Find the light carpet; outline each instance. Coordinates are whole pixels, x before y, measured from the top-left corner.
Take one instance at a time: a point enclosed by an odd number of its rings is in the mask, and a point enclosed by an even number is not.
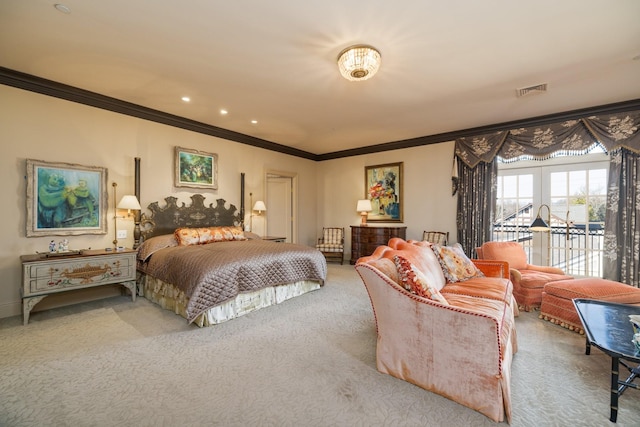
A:
[[[330,264],[328,282],[322,289],[219,325],[201,329],[186,324],[185,320],[141,298],[134,303],[126,296],[33,313],[28,326],[23,326],[20,317],[0,319],[0,426],[443,426],[492,426],[496,424],[481,414],[405,382],[377,372],[375,365],[375,325],[369,298],[353,266]],[[589,357],[584,354],[584,337],[542,320],[534,313],[524,313],[516,320],[519,348],[512,366],[513,426],[608,426],[610,359],[595,348]],[[640,426],[640,390],[627,390],[620,400],[617,426]]]

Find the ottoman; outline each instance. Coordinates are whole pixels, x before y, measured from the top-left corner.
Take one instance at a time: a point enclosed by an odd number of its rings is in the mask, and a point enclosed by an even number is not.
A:
[[[583,334],[584,332],[581,322],[575,310],[572,299],[577,298],[600,300],[628,304],[640,304],[640,289],[626,284],[599,278],[586,278],[582,279],[562,280],[548,283],[544,286],[540,311],[540,318],[562,326],[570,330]]]

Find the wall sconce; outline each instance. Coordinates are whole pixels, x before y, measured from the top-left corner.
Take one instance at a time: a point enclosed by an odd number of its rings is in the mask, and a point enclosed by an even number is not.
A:
[[[114,216],[114,238],[113,243],[116,248],[118,247],[117,231],[117,218],[126,218],[123,216],[117,216],[117,209],[127,209],[127,217],[133,216],[132,210],[141,210],[140,204],[136,196],[132,195],[125,195],[116,206]],[[114,196],[114,204],[117,199],[117,183],[113,182],[112,184]],[[139,235],[139,223],[137,220],[135,224],[136,230],[134,231],[134,235]]]
[[[367,218],[368,212],[372,211],[372,205],[370,200],[369,199],[366,199],[362,200],[358,200],[357,205],[357,211],[360,213],[361,217],[361,225],[366,227],[367,223]]]
[[[547,204],[542,204],[539,208],[537,213],[537,217],[531,225],[529,230],[536,232],[547,232],[551,231],[550,223],[551,221],[551,213],[550,208]],[[541,208],[546,207],[548,211],[548,219],[546,223],[541,216]]]
[[[259,217],[262,213],[262,212],[266,211],[266,206],[264,202],[260,200],[257,200],[254,205],[253,203],[252,211],[250,215],[250,231],[253,231],[252,222],[253,216],[254,216],[253,212],[257,210],[258,214]],[[252,193],[250,193],[250,206],[253,202],[252,201]]]
[[[135,210],[141,210],[141,207],[135,195],[124,195],[120,201],[117,206],[117,209],[127,209],[127,216],[129,217],[135,215],[130,211]]]

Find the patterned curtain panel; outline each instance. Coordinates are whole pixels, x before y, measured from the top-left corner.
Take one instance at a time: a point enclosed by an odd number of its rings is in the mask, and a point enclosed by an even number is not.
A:
[[[454,177],[454,194],[456,178],[458,183],[458,210],[457,217],[458,239],[467,253],[472,253],[476,246],[490,239],[495,205],[496,156],[507,162],[527,159],[541,160],[560,155],[576,155],[588,153],[596,144],[601,144],[611,156],[605,230],[605,250],[608,256],[605,260],[604,277],[639,287],[640,229],[639,199],[640,195],[639,185],[640,172],[637,159],[640,152],[640,110],[619,113],[588,117],[562,122],[496,132],[456,140],[455,155],[459,160],[459,178]]]
[[[624,148],[618,148],[610,153],[609,181],[607,195],[607,209],[605,219],[604,252],[604,278],[640,287],[640,155]]]
[[[495,159],[489,163],[481,162],[476,167],[472,168],[462,162],[458,162],[458,178],[457,225],[457,240],[461,245],[465,253],[472,257],[476,257],[475,248],[487,241],[491,240],[493,220],[495,210],[497,187],[497,160]]]
[[[471,137],[457,138],[455,152],[457,157],[471,168],[482,162],[491,162],[497,156],[507,162],[528,159],[542,160],[563,154],[579,155],[587,153],[598,143],[602,144],[608,153],[622,146],[636,153],[640,153],[640,111],[629,112],[583,118],[578,120],[570,120],[558,123],[509,130]]]

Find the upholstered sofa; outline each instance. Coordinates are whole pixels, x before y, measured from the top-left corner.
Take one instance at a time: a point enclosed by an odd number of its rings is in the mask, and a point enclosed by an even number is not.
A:
[[[473,409],[498,422],[511,419],[510,375],[512,358],[518,349],[514,319],[517,310],[507,262],[474,260],[470,268],[476,271],[462,281],[451,282],[452,271],[441,257],[443,247],[426,242],[408,241],[393,237],[386,246],[379,246],[371,256],[360,258],[355,266],[367,289],[373,308],[377,330],[376,364],[379,371],[409,382]],[[421,296],[411,291],[407,285],[407,264],[421,287],[429,287]]]

